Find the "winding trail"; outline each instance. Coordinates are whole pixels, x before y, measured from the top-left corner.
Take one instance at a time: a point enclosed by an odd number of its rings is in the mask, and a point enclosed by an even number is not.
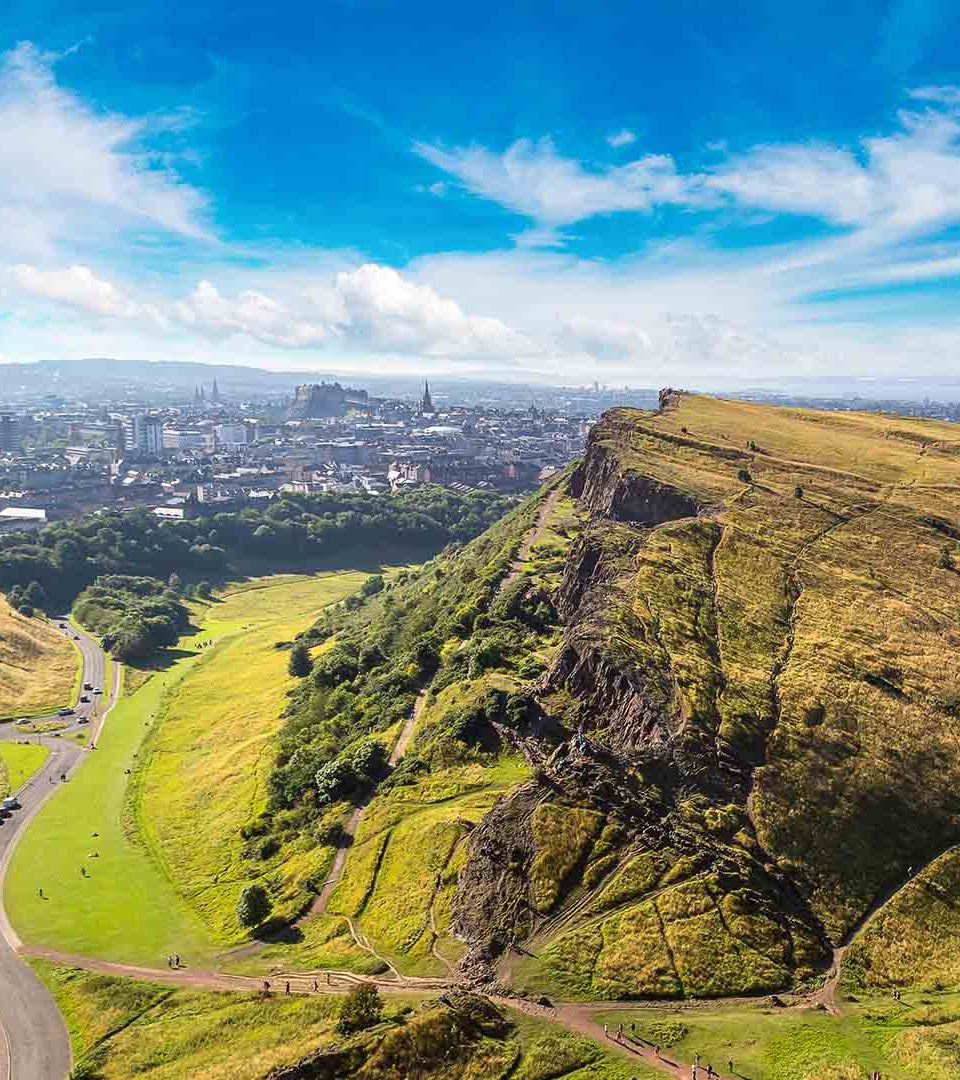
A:
[[[26,951],[0,902],[0,1080],[62,1080],[70,1070],[72,1057],[69,1033],[53,997],[22,958]],[[118,666],[106,657],[96,640],[62,619],[56,621],[66,623],[65,633],[77,643],[82,657],[82,683],[111,688],[109,699],[95,697],[89,705],[76,704],[77,713],[90,719],[90,741],[86,748],[63,734],[29,735],[29,739],[47,747],[51,754],[41,769],[15,793],[22,806],[0,827],[0,896],[9,862],[27,825],[58,787],[58,778],[68,778],[81,766],[88,748],[94,747],[121,690]],[[5,726],[0,739],[24,738],[15,725]],[[55,714],[42,719],[57,719]]]
[[[362,819],[374,793],[372,791],[354,810],[344,828],[345,840],[338,849],[329,874],[310,910],[309,914],[321,914],[325,912],[331,896],[342,875],[346,860]],[[415,703],[402,728],[388,760],[389,769],[394,769],[405,753],[409,745],[425,702],[428,688],[424,687],[420,690]]]

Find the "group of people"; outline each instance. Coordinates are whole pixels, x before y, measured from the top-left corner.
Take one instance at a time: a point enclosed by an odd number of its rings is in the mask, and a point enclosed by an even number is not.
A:
[[[269,979],[264,979],[262,985],[264,994],[270,995],[271,990],[271,984]],[[312,984],[312,990],[315,994],[320,992],[320,985],[318,980],[314,978]],[[291,982],[287,979],[284,984],[284,991],[285,995],[291,994]],[[327,972],[326,979],[327,986],[331,984],[331,976]]]
[[[691,1069],[691,1080],[720,1080],[720,1074],[715,1071],[709,1062],[705,1067],[700,1065],[701,1054],[697,1053]],[[619,1043],[623,1043],[624,1033],[624,1025],[619,1023],[615,1033],[612,1037],[608,1023],[603,1025],[604,1034],[606,1038],[612,1038]],[[631,1021],[629,1025],[629,1037],[631,1041],[636,1041],[635,1031],[636,1027],[635,1022]],[[652,1044],[654,1053],[658,1060],[662,1056],[659,1044]],[[734,1062],[731,1058],[728,1063],[728,1068],[731,1076],[734,1072]],[[872,1080],[880,1080],[880,1076],[877,1072]]]
[[[172,954],[167,956],[166,961],[169,968],[179,969],[180,965],[180,958],[179,954]]]

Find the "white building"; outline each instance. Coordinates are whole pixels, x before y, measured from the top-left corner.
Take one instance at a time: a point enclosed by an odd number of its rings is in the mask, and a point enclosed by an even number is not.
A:
[[[203,451],[205,447],[205,438],[204,433],[198,430],[188,430],[169,428],[164,428],[162,436],[164,451]]]
[[[160,418],[142,414],[137,414],[124,419],[123,424],[124,444],[126,449],[137,453],[152,456],[160,456],[164,448],[163,426]]]
[[[217,446],[226,449],[231,449],[246,446],[248,441],[248,434],[247,427],[242,424],[218,424],[214,429]]]
[[[27,530],[31,531],[39,529],[46,524],[47,520],[46,510],[20,507],[5,507],[0,512],[0,533],[4,533]]]

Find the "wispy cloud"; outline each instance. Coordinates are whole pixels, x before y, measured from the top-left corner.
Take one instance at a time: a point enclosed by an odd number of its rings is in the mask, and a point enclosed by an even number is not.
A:
[[[576,223],[597,215],[621,211],[646,211],[663,204],[690,206],[709,205],[718,199],[704,188],[698,177],[682,177],[670,155],[649,154],[622,166],[587,167],[584,163],[559,155],[551,138],[518,140],[501,154],[476,145],[448,150],[426,143],[415,144],[415,152],[454,178],[472,194],[489,199],[548,228]]]
[[[624,128],[617,132],[606,136],[607,143],[612,147],[617,149],[631,145],[636,142],[637,137],[635,133],[628,129]]]
[[[146,141],[153,124],[170,126],[164,116],[146,120],[97,111],[58,84],[54,70],[58,57],[25,42],[0,56],[0,221],[14,225],[3,237],[8,254],[12,242],[25,253],[52,252],[65,239],[75,245],[83,239],[130,229],[152,229],[193,239],[210,239],[209,227],[203,222],[206,201],[202,193],[184,182],[170,169],[152,159]]]

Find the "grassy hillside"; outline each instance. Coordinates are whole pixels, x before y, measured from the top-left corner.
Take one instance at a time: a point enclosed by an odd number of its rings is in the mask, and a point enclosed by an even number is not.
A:
[[[374,792],[327,912],[350,918],[383,960],[410,972],[439,972],[452,961],[532,987],[586,998],[712,996],[796,988],[824,973],[837,947],[918,869],[958,842],[960,663],[960,432],[952,425],[875,415],[835,414],[669,394],[661,411],[614,410],[594,429],[584,462],[557,486],[535,546],[529,541],[547,492],[526,503],[470,544],[441,556],[353,611],[334,611],[309,632],[315,662],[290,703],[260,837],[324,837]],[[915,979],[929,956],[937,890],[918,887],[869,924],[849,959],[870,980]],[[426,694],[412,750],[389,776],[351,775],[350,756],[373,739],[389,748],[418,693]],[[910,926],[912,949],[884,950],[896,928]],[[959,977],[943,946],[940,980],[949,986]],[[351,776],[330,798],[316,776]]]
[[[51,711],[71,701],[80,672],[80,656],[70,641],[39,613],[28,619],[12,609],[6,599],[0,596],[0,718],[17,717]]]
[[[335,995],[299,996],[198,992],[100,975],[38,962],[37,971],[50,987],[67,1021],[73,1043],[77,1076],[114,1080],[137,1075],[153,1080],[261,1080],[299,1062],[313,1062],[318,1071],[305,1074],[359,1080],[499,1080],[508,1074],[521,1080],[553,1080],[561,1075],[571,1080],[653,1080],[658,1074],[641,1065],[617,1061],[595,1044],[544,1020],[496,1010],[482,1000],[461,995],[438,1000],[422,995],[387,995],[382,1022],[354,1036],[339,1036],[335,1029],[341,998]]]
[[[275,648],[304,628],[319,609],[356,591],[368,574],[344,571],[310,577],[278,575],[227,590],[196,614],[212,647],[205,648],[193,670],[164,700],[163,719],[145,745],[135,788],[135,811],[141,834],[173,883],[200,916],[214,939],[226,943],[238,937],[235,909],[240,890],[253,879],[282,873],[298,878],[323,873],[325,853],[283,851],[264,861],[251,876],[241,829],[266,803],[266,777],[271,764],[270,745],[294,679],[287,674],[288,650]]]

